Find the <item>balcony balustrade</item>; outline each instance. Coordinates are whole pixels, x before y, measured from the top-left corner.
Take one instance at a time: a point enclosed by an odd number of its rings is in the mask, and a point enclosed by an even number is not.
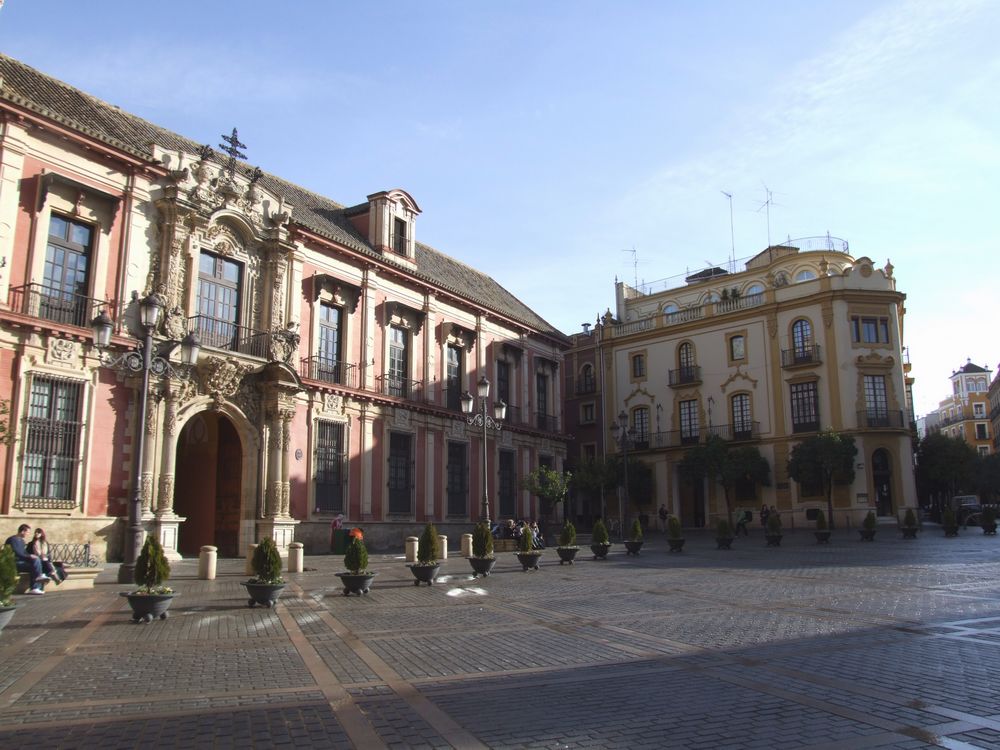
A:
[[[114,309],[114,305],[107,301],[89,297],[36,283],[31,283],[11,288],[9,292],[9,303],[12,311],[60,324],[83,328],[89,328],[92,319],[97,316],[102,309]]]
[[[311,379],[332,384],[342,385],[353,388],[358,388],[358,367],[350,363],[314,356],[302,360],[301,376]]]
[[[782,350],[781,354],[782,368],[792,368],[800,366],[809,366],[821,363],[820,350],[820,345],[808,345]]]
[[[700,366],[694,365],[669,370],[668,377],[669,387],[680,387],[697,384],[701,383],[701,377]]]
[[[903,429],[906,424],[903,411],[899,410],[867,409],[857,412],[858,426],[861,429]]]

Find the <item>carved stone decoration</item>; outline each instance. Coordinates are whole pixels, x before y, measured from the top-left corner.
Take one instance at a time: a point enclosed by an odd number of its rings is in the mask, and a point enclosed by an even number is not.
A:
[[[72,366],[79,354],[79,345],[75,342],[70,340],[57,338],[50,338],[48,342],[47,356],[46,358],[49,363],[64,366]]]
[[[767,321],[767,325],[769,336],[774,339],[777,335],[778,327],[777,317],[773,315],[769,315]]]
[[[266,515],[272,517],[279,515],[282,503],[282,482],[278,481],[273,481],[268,485],[266,493]]]
[[[280,494],[279,515],[287,518],[290,514],[290,486],[288,482],[282,482],[280,488]]]
[[[895,363],[894,357],[890,356],[883,357],[876,352],[872,352],[866,355],[859,355],[856,360],[857,364],[859,368],[869,368],[891,370]]]
[[[186,318],[180,307],[176,306],[165,314],[162,325],[163,331],[166,336],[176,341],[181,340],[187,335]]]
[[[448,421],[446,424],[447,437],[458,439],[466,437],[472,430],[464,420],[453,419]]]
[[[832,325],[834,317],[833,306],[825,303],[822,310],[822,315],[824,326],[829,329]]]
[[[161,474],[159,482],[159,489],[157,501],[157,511],[162,512],[171,510],[173,506],[174,486],[174,476],[171,474]]]
[[[758,384],[758,380],[751,377],[749,375],[742,371],[742,365],[739,365],[736,373],[734,373],[721,384],[720,390],[724,392],[728,389],[729,385],[739,379],[744,380],[750,383],[755,390]]]
[[[298,327],[293,324],[288,327],[283,329],[276,329],[271,331],[269,339],[269,351],[268,353],[269,361],[288,363],[297,350],[300,340],[300,336],[296,329]]]
[[[321,393],[321,411],[328,413],[342,413],[344,409],[343,398],[338,394],[327,392]]]
[[[256,425],[258,422],[260,411],[260,391],[256,382],[252,379],[244,379],[241,384],[236,394],[231,400],[246,416],[250,423]]]
[[[141,507],[143,512],[148,512],[151,508],[151,504],[153,493],[153,478],[151,473],[143,473],[141,479],[140,485]]]
[[[253,369],[252,365],[243,363],[234,357],[225,358],[209,357],[202,360],[198,365],[197,370],[203,391],[214,399],[217,408],[226,400],[236,394],[244,377]]]
[[[395,426],[405,429],[409,429],[411,426],[411,413],[408,409],[400,408],[393,408],[393,422]]]

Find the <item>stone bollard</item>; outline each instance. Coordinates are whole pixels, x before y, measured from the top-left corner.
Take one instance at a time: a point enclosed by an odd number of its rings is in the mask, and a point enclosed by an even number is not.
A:
[[[472,556],[472,534],[466,533],[461,535],[461,555],[468,558]]]
[[[415,563],[417,560],[417,552],[419,539],[415,536],[406,537],[405,546],[405,560],[409,563]]]
[[[217,558],[217,547],[207,545],[201,547],[199,557],[198,578],[201,580],[215,580],[216,576]]]
[[[303,572],[304,566],[304,554],[303,550],[304,546],[302,543],[293,542],[289,545],[288,562],[288,573],[299,573]]]
[[[441,551],[441,560],[448,560],[448,537],[444,535],[439,535],[439,544]]]
[[[245,570],[246,575],[254,576],[253,564],[252,564],[254,553],[258,545],[256,544],[250,544],[248,547],[246,559]]]

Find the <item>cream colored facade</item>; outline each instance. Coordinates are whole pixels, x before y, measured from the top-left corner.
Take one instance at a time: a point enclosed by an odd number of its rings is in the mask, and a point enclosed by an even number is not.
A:
[[[997,415],[991,404],[990,392],[991,382],[991,372],[988,368],[979,366],[969,362],[951,374],[952,394],[940,402],[930,429],[948,436],[962,439],[976,450],[978,455],[983,456],[996,452],[995,439],[995,426],[992,421]]]
[[[808,494],[787,476],[790,449],[803,438],[827,428],[852,435],[858,447],[854,483],[835,487],[834,508],[837,525],[857,525],[870,509],[882,516],[896,516],[916,503],[912,459],[912,414],[908,402],[909,382],[902,354],[904,295],[897,290],[892,266],[877,267],[869,257],[855,258],[833,247],[837,241],[824,237],[815,251],[809,242],[769,248],[737,270],[711,269],[675,283],[651,284],[639,289],[618,282],[615,314],[608,314],[592,334],[574,336],[576,343],[593,348],[596,335],[603,374],[603,413],[608,421],[624,409],[636,434],[634,451],[655,470],[655,507],[663,503],[687,525],[711,525],[726,509],[720,488],[709,482],[694,488],[680,478],[677,466],[689,446],[714,433],[735,443],[756,445],[772,467],[772,484],[744,491],[736,504],[757,510],[762,503],[777,506],[788,525],[805,525],[807,509],[825,507],[825,498]],[[581,361],[572,349],[566,362]],[[617,450],[611,440],[605,450]]]

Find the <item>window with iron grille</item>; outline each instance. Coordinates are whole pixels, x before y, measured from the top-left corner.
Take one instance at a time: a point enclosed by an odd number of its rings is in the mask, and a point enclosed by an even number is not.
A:
[[[400,514],[411,514],[414,482],[414,470],[412,452],[412,435],[404,433],[391,432],[389,443],[389,476],[388,480],[389,500],[389,513]]]
[[[74,495],[76,470],[79,459],[79,449],[82,430],[81,411],[83,383],[36,375],[32,376],[27,417],[20,507],[36,507],[71,508],[76,506]]]
[[[884,425],[888,420],[886,385],[885,377],[881,375],[864,375],[864,391],[867,417],[870,425],[875,426]]]
[[[88,297],[89,275],[93,230],[90,226],[53,214],[50,220],[43,279],[38,312],[39,317],[61,323],[78,326],[88,326],[90,312]]]
[[[516,455],[514,451],[502,450],[499,452],[498,473],[498,518],[516,518],[517,477],[516,472]]]
[[[794,432],[819,431],[818,391],[816,380],[803,383],[795,383],[790,385],[792,427]]]
[[[679,402],[680,426],[681,438],[682,442],[697,442],[699,438],[699,425],[698,402],[695,398],[694,400],[687,400]]]
[[[315,503],[317,512],[332,513],[345,513],[344,500],[344,472],[346,457],[344,446],[344,424],[330,421],[318,421],[317,426],[315,452],[316,475],[315,480]]]
[[[807,360],[811,358],[813,341],[811,325],[810,321],[806,319],[799,319],[792,324],[792,332],[793,354],[796,360]]]
[[[448,446],[447,479],[447,515],[468,518],[469,476],[468,447],[465,443],[449,441]]]

